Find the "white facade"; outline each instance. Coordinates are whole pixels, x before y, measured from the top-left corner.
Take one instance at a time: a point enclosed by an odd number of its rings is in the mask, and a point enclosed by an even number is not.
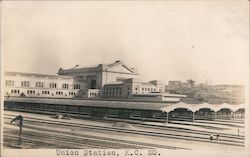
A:
[[[38,74],[24,73],[6,72],[5,75],[5,96],[12,96],[33,97],[40,97],[61,98],[72,98],[78,94],[79,89],[74,89],[79,87],[79,84],[72,77],[68,77],[52,75],[44,75]]]

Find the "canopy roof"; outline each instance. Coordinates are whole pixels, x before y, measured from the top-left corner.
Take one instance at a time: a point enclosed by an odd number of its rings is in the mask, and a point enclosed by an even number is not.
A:
[[[9,97],[11,98],[5,98],[5,101],[12,102],[36,103],[54,104],[63,105],[79,106],[92,107],[113,108],[127,109],[142,110],[152,110],[166,112],[170,112],[176,109],[180,108],[184,108],[189,110],[193,112],[199,111],[201,109],[206,108],[217,112],[218,111],[225,108],[225,109],[229,109],[235,112],[236,111],[240,109],[245,109],[245,104],[241,104],[235,105],[225,103],[221,104],[210,104],[206,103],[198,104],[189,104],[182,102],[177,103],[155,102],[143,102],[133,101],[103,100],[94,100],[86,99],[82,100],[74,99],[62,99],[40,98],[15,98]]]

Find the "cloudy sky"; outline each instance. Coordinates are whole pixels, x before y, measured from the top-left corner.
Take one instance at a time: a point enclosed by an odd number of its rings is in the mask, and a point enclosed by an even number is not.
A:
[[[214,1],[164,1],[152,2],[148,1],[126,2],[94,2],[86,1],[64,2],[60,1],[52,2],[31,2],[27,1],[19,2],[14,1],[10,2],[5,2],[2,8],[2,48],[5,55],[5,70],[11,71],[56,74],[59,67],[68,68],[77,64],[85,66],[94,65],[101,63],[111,63],[117,60],[121,60],[128,65],[138,69],[143,80],[147,80],[158,79],[166,82],[170,80],[177,80],[184,81],[188,79],[193,79],[197,82],[207,82],[213,84],[243,84],[247,77],[248,68],[249,36],[249,12],[248,1],[222,1],[218,2]]]

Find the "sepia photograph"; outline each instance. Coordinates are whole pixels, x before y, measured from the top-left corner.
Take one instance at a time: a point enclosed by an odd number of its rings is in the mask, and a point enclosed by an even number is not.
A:
[[[1,157],[8,157],[121,157],[163,157],[167,156],[210,157],[249,157],[249,0],[228,0],[220,1],[194,0],[184,1],[180,0],[152,1],[49,1],[7,1],[1,1]]]

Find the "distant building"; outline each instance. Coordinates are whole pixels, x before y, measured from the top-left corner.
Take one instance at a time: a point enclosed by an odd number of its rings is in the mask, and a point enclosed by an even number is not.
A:
[[[148,82],[142,82],[137,79],[133,78],[129,78],[131,79],[124,80],[123,82],[116,82],[108,84],[107,84],[103,87],[102,96],[105,98],[125,99],[131,98],[134,94],[146,94],[154,92],[164,92],[165,90],[164,84],[161,82],[156,80]]]
[[[138,101],[164,101],[177,102],[181,100],[179,99],[186,96],[174,94],[165,93],[165,87],[163,83],[158,80],[154,80],[147,82],[143,82],[137,79],[138,74],[136,70],[126,65],[120,61],[115,61],[114,63],[108,64],[100,64],[96,66],[92,67],[82,67],[77,65],[72,68],[66,69],[59,68],[58,75],[49,75],[28,73],[8,72],[5,73],[5,96],[41,97],[56,98],[67,98],[100,99],[116,99]]]
[[[187,98],[181,99],[184,101],[190,103],[200,103],[200,102],[217,103],[215,104],[222,103],[238,104],[246,102],[245,101],[245,91],[244,86],[240,85],[218,85],[210,86],[212,85],[203,84],[195,85],[195,82],[192,80],[187,80],[186,82],[176,81],[169,81],[167,86],[165,86],[166,91],[173,94],[183,94],[188,96]]]

